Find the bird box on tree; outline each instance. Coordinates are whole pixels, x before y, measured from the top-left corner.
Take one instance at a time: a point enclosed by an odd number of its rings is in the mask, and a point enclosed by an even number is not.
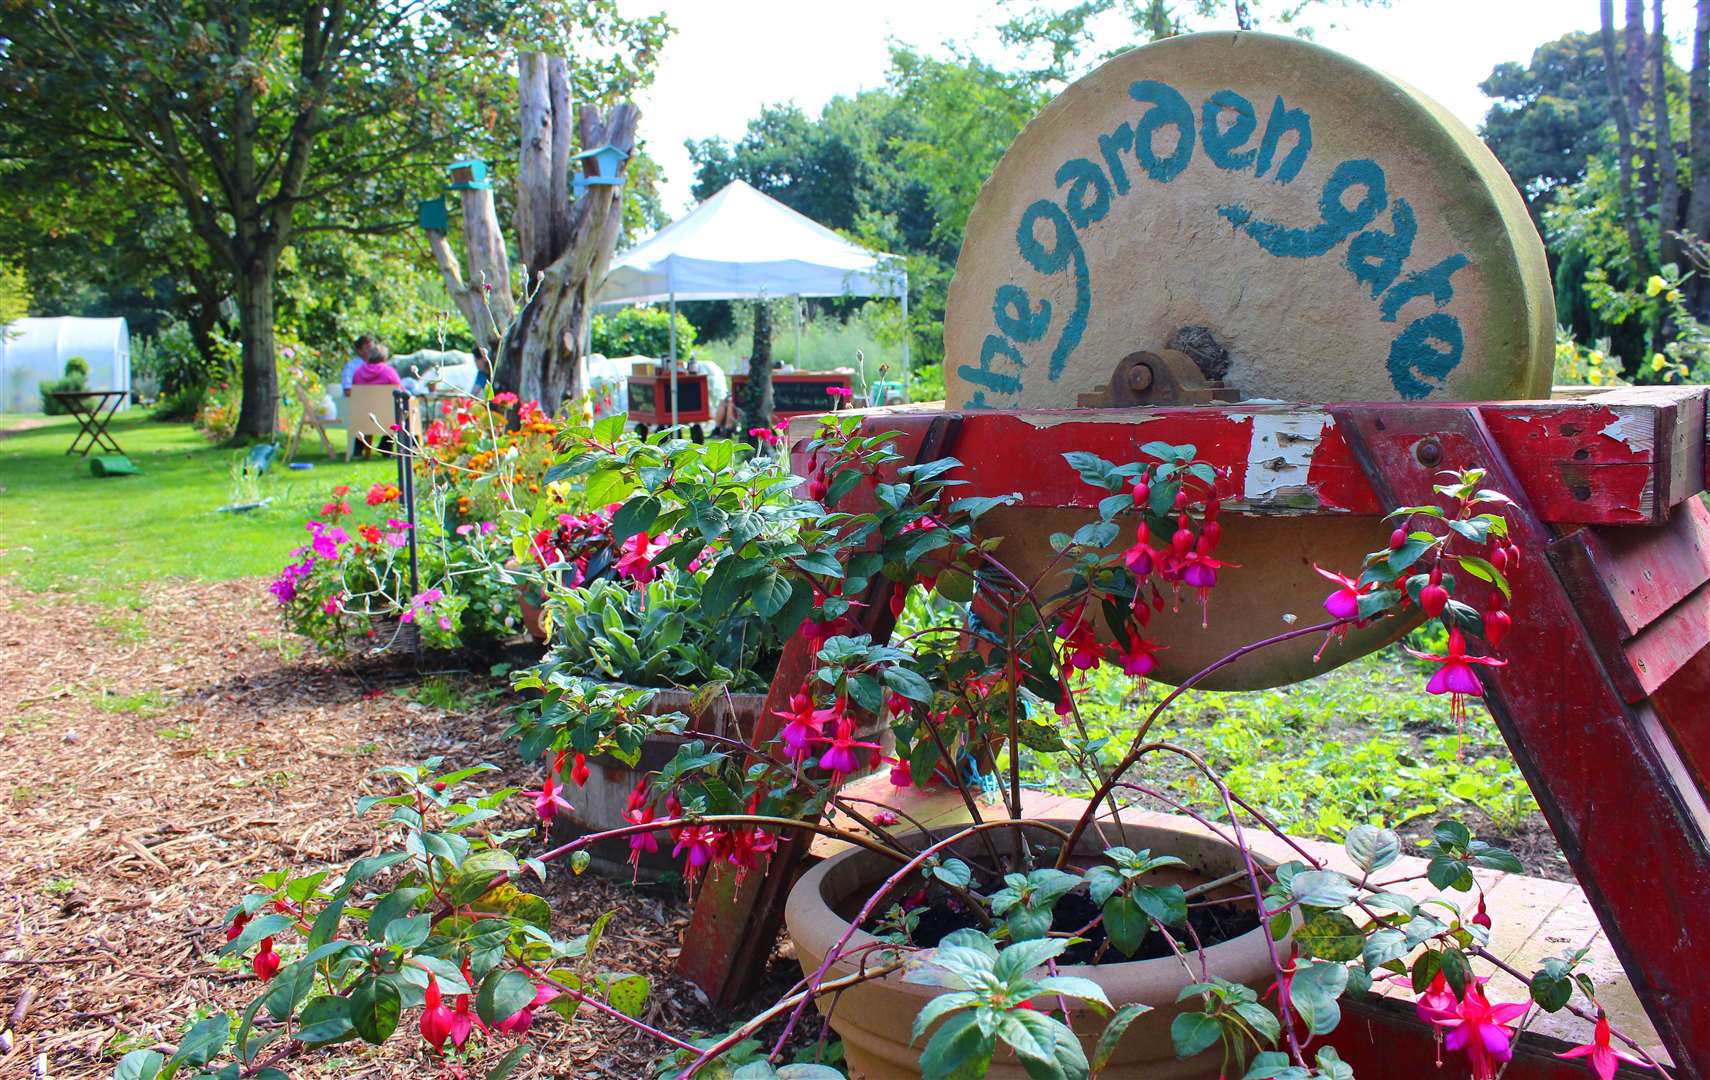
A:
[[[432,199],[419,201],[418,206],[418,223],[421,228],[444,233],[448,231],[449,223],[448,208],[442,195]]]
[[[454,162],[448,166],[448,172],[451,178],[450,189],[455,190],[468,190],[491,189],[491,182],[488,176],[488,167],[486,162],[478,159],[467,159]]]

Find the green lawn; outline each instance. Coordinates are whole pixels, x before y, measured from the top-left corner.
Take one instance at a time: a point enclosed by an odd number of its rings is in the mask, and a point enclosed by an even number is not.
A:
[[[41,421],[40,417],[0,416],[0,570],[31,589],[69,593],[98,602],[140,607],[149,582],[165,578],[218,580],[275,574],[292,548],[303,542],[302,521],[325,501],[332,485],[344,483],[359,491],[396,474],[391,461],[327,462],[318,443],[298,456],[316,467],[296,472],[278,463],[260,480],[260,494],[273,502],[261,510],[240,514],[217,512],[239,494],[233,467],[246,451],[217,447],[187,425],[153,423],[141,409],[114,422],[110,430],[142,475],[96,479],[86,458],[65,455],[77,428],[72,418],[48,418],[45,425],[15,432],[21,422]],[[342,435],[332,434],[342,455]]]

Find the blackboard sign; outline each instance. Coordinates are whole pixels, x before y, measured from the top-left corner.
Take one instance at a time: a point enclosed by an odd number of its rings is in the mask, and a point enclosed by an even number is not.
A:
[[[827,412],[839,407],[847,407],[848,399],[828,394],[828,388],[836,387],[851,390],[853,377],[850,373],[825,372],[821,373],[776,373],[772,374],[773,388],[773,413],[775,418],[784,419],[801,415]],[[734,375],[732,381],[734,394],[746,385],[748,375]]]
[[[672,423],[670,403],[671,377],[669,373],[648,376],[633,376],[628,380],[630,418],[632,422],[652,425]],[[710,419],[707,376],[679,373],[677,379],[678,421],[685,423],[701,422]]]

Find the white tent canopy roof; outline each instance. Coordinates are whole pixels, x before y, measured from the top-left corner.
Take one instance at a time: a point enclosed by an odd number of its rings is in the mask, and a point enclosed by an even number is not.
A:
[[[595,300],[600,305],[678,300],[743,299],[798,297],[859,296],[900,297],[906,288],[906,276],[897,257],[865,249],[736,179],[683,217],[616,257]]]

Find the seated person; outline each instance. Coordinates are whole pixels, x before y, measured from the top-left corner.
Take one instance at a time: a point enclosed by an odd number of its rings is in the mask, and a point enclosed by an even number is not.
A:
[[[365,334],[355,340],[352,358],[345,364],[341,372],[341,384],[344,394],[348,397],[355,371],[366,363],[375,343],[372,337]]]
[[[353,373],[351,379],[352,385],[386,385],[401,387],[403,381],[389,362],[389,351],[383,344],[374,343],[366,360]]]

